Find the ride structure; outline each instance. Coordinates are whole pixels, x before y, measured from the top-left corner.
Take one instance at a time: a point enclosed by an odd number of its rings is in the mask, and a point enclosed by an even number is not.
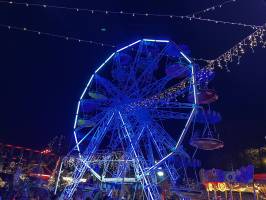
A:
[[[211,98],[211,102],[217,100],[214,94],[199,98],[198,88],[202,85],[206,84],[213,78],[213,72],[205,69],[201,69],[189,57],[190,52],[186,47],[167,40],[142,39],[124,47],[111,54],[92,74],[79,100],[74,123],[74,130],[75,146],[65,159],[72,155],[76,156],[71,182],[65,188],[61,194],[60,200],[71,199],[82,179],[87,178],[89,173],[102,185],[110,185],[106,188],[109,196],[113,195],[116,185],[134,185],[140,187],[146,199],[152,200],[161,198],[163,192],[161,183],[167,181],[170,186],[169,189],[173,189],[187,177],[186,169],[194,158],[196,151],[195,149],[192,157],[184,147],[184,142],[189,132],[193,132],[197,121],[204,125],[204,133],[211,128],[205,124],[209,122],[196,114],[203,108],[198,104]],[[61,173],[62,161],[59,173],[59,178]]]

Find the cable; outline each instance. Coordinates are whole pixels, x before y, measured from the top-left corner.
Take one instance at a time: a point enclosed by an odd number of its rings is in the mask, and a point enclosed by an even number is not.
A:
[[[84,43],[92,45],[115,48],[117,46],[109,44],[95,41],[90,40],[86,40],[73,37],[72,37],[65,35],[56,34],[52,33],[44,32],[37,30],[29,29],[25,27],[20,27],[3,24],[0,24],[0,27],[9,29],[10,30],[14,30],[26,32],[30,32],[41,36],[41,35],[63,39],[80,43]]]
[[[135,16],[154,17],[162,17],[171,19],[184,20],[192,20],[208,22],[219,24],[235,25],[237,26],[253,28],[254,29],[261,28],[260,26],[248,24],[237,22],[231,22],[219,20],[213,20],[213,19],[198,17],[194,15],[204,12],[204,10],[199,11],[189,15],[181,15],[163,14],[147,13],[149,12],[144,13],[134,12],[130,12],[118,11],[94,9],[78,8],[63,6],[50,5],[46,4],[41,4],[22,2],[9,1],[1,0],[0,4],[6,4],[12,6],[12,5],[16,5],[30,7],[48,8],[55,9],[60,9],[72,11],[77,12],[85,12],[91,14],[102,14],[107,15],[111,14],[118,15],[125,15],[135,17]],[[219,5],[211,7],[215,9],[218,6],[223,6],[223,4]],[[230,2],[234,0],[229,0],[227,3],[228,3]],[[210,8],[206,8],[208,9],[204,9],[209,11]]]
[[[212,11],[216,10],[217,8],[221,8],[228,4],[238,1],[236,0],[230,0],[226,1],[220,4],[212,6],[202,10],[194,12],[194,13],[187,15],[185,16],[195,16],[197,15],[206,13]]]

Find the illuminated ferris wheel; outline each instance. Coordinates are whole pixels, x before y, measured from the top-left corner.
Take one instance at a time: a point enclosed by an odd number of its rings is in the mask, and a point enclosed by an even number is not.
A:
[[[147,199],[160,199],[161,193],[159,186],[158,171],[163,172],[168,179],[171,187],[174,187],[184,174],[184,169],[191,158],[183,147],[183,142],[188,132],[192,130],[197,119],[196,115],[201,108],[198,102],[198,85],[202,82],[207,83],[212,76],[212,72],[199,69],[188,56],[189,50],[184,46],[179,46],[169,40],[162,40],[142,39],[120,49],[109,56],[103,64],[99,66],[91,76],[79,100],[74,126],[75,148],[79,156],[72,176],[73,180],[63,191],[60,199],[67,199],[71,198],[83,177],[88,173],[92,174],[99,182],[113,184],[140,184]],[[202,142],[193,138],[194,146]],[[109,188],[110,195],[113,190]]]

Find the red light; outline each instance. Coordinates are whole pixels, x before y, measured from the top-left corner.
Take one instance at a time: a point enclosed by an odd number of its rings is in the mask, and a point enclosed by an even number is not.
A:
[[[41,151],[41,154],[46,154],[44,155],[51,153],[51,150],[49,149],[43,149],[45,150]]]
[[[32,173],[28,175],[32,176],[37,177],[47,180],[50,178],[50,175],[46,174],[38,174]]]

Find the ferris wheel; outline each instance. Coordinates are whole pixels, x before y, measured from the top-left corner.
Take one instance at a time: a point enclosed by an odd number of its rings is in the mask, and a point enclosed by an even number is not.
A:
[[[189,51],[186,47],[167,40],[142,39],[126,46],[111,54],[92,74],[79,100],[74,125],[75,149],[78,154],[78,161],[75,165],[75,169],[72,176],[73,180],[64,190],[61,195],[61,199],[70,199],[74,193],[80,181],[88,172],[97,178],[100,183],[139,183],[142,188],[147,199],[160,199],[160,192],[158,188],[158,180],[157,173],[159,169],[163,169],[171,184],[175,185],[184,172],[182,170],[184,161],[190,157],[183,147],[183,142],[195,121],[199,117],[195,117],[200,107],[198,103],[198,85],[202,82],[207,83],[212,76],[211,72],[202,70],[189,58]],[[195,139],[193,145],[195,146]]]

